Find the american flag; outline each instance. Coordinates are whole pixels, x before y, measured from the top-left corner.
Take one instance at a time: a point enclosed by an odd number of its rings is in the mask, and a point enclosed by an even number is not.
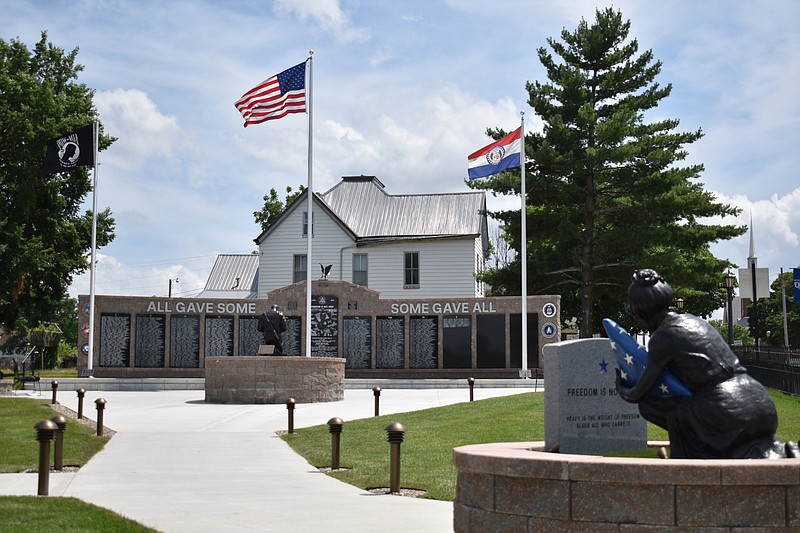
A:
[[[235,104],[245,120],[244,127],[253,124],[257,124],[282,118],[289,114],[306,112],[305,69],[307,63],[303,62],[267,79],[243,95]]]
[[[624,385],[631,388],[635,385],[643,373],[648,361],[648,354],[645,348],[639,344],[627,331],[611,319],[606,318],[602,321],[605,329],[608,334],[621,376]],[[665,369],[657,382],[649,392],[649,395],[659,397],[674,397],[691,396],[692,394],[678,378],[669,371]]]

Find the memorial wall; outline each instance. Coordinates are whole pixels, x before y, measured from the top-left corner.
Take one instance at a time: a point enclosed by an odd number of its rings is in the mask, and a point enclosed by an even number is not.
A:
[[[311,308],[311,334],[312,356],[345,357],[347,377],[445,377],[465,374],[492,377],[518,377],[522,362],[522,339],[521,299],[517,297],[468,298],[411,300],[382,299],[376,291],[344,281],[313,281]],[[95,296],[94,374],[99,377],[203,377],[205,356],[256,356],[263,336],[257,329],[258,317],[272,304],[278,304],[286,319],[288,329],[283,334],[284,354],[305,356],[305,282],[272,291],[265,300],[197,299]],[[560,339],[560,300],[558,296],[528,296],[528,369],[539,368],[543,346]],[[89,312],[88,295],[79,297],[79,369],[86,368],[89,343]]]

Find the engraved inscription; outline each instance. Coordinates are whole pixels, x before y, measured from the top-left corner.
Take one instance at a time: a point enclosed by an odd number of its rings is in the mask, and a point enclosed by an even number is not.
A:
[[[130,347],[130,334],[131,320],[130,315],[126,314],[109,313],[107,314],[101,314],[100,335],[100,343],[99,366],[108,367],[127,367],[129,363]]]
[[[438,337],[438,324],[437,317],[433,316],[411,316],[409,322],[409,364],[410,368],[437,368],[438,358],[437,359]]]
[[[376,364],[377,368],[404,368],[404,317],[400,316],[385,316],[376,318]]]
[[[195,368],[199,367],[199,316],[183,316],[171,315],[171,322],[170,353],[170,366],[177,368]]]
[[[152,368],[160,368],[164,366],[165,348],[165,315],[161,314],[155,315],[148,314],[146,315],[138,314],[136,317],[136,342],[135,367]]]
[[[254,356],[258,355],[258,349],[263,339],[262,333],[258,331],[258,316],[240,316],[239,323],[239,356]]]
[[[343,338],[343,354],[346,360],[346,368],[354,368],[363,369],[370,368],[371,360],[371,322],[370,317],[346,316],[343,320],[344,337]]]
[[[204,352],[206,356],[233,356],[234,329],[234,318],[231,316],[206,316],[205,323],[205,350]]]

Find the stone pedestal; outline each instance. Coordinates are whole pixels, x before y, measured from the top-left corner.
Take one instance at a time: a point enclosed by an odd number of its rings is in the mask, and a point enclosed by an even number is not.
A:
[[[521,442],[472,445],[454,448],[453,459],[458,470],[457,495],[454,505],[454,532],[492,531],[523,531],[534,533],[575,531],[588,532],[650,532],[687,531],[753,533],[800,531],[800,459],[752,460],[724,460],[648,459],[588,456],[544,452],[544,442]],[[651,442],[652,446],[669,445],[665,442]]]
[[[344,382],[345,358],[279,356],[252,357],[205,357],[205,380],[206,402],[213,403],[269,404],[285,403],[289,398],[294,398],[297,403],[309,403],[339,401],[344,399]]]

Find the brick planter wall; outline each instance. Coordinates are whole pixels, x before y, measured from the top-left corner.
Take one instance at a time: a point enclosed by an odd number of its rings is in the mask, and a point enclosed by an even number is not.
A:
[[[459,532],[648,532],[701,531],[727,533],[800,531],[800,459],[762,460],[705,460],[609,458],[544,452],[544,442],[499,443],[459,447],[453,451],[453,460],[458,470],[457,493],[454,509],[454,531]]]
[[[212,403],[269,404],[284,403],[290,398],[294,398],[297,403],[308,403],[338,401],[344,398],[344,373],[345,359],[339,358],[277,356],[243,357],[205,357],[206,377],[205,381],[206,401]]]

